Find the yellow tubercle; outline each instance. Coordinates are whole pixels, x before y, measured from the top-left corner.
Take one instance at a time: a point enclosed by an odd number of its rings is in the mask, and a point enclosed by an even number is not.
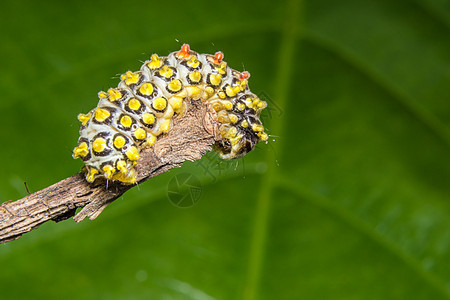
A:
[[[120,77],[122,78],[120,79],[125,80],[125,84],[128,85],[135,84],[139,81],[140,77],[139,73],[134,73],[130,71],[128,71]]]
[[[196,86],[189,86],[191,87],[186,87],[187,95],[189,98],[194,99],[199,99],[201,96],[202,89]]]
[[[151,57],[151,59],[147,64],[148,67],[153,70],[158,68],[162,66],[163,62],[162,61],[158,56],[157,54],[153,54]]]
[[[109,100],[112,102],[116,101],[122,98],[122,93],[118,90],[111,88],[108,90]]]
[[[119,160],[118,162],[117,160],[116,166],[119,171],[123,174],[126,174],[128,171],[126,167],[127,164],[126,163],[124,160]]]
[[[226,66],[227,66],[225,62],[223,62],[219,65],[220,66],[216,68],[219,74],[225,74],[226,72]]]
[[[195,56],[191,56],[191,58],[187,61],[187,65],[192,68],[196,68],[198,67],[200,63]]]
[[[124,127],[129,128],[130,128],[132,124],[132,120],[129,116],[125,115],[120,119],[120,122]]]
[[[171,123],[171,119],[161,119],[160,125],[161,127],[162,132],[166,132],[165,133],[169,131]]]
[[[201,73],[199,71],[195,71],[191,73],[189,73],[189,79],[194,83],[199,83],[202,77]]]
[[[225,93],[222,91],[221,90],[218,94],[221,99],[225,99],[226,97]]]
[[[234,107],[233,106],[232,102],[228,101],[224,101],[223,103],[223,107],[224,106],[226,110],[230,110]]]
[[[261,125],[257,124],[253,124],[252,126],[252,130],[256,132],[262,132],[264,129],[265,128]]]
[[[152,105],[155,109],[160,111],[165,109],[167,105],[167,100],[164,98],[160,97],[155,99],[154,98]]]
[[[86,114],[80,114],[77,116],[78,120],[82,123],[82,126],[86,126],[86,125],[91,117],[92,114],[90,113]]]
[[[237,105],[237,109],[241,111],[243,111],[245,108],[245,104],[241,102],[240,101]]]
[[[263,109],[267,107],[267,103],[264,101],[260,101],[257,103],[257,106],[259,109]]]
[[[135,146],[131,146],[126,152],[125,154],[130,161],[137,161],[139,159],[139,155],[138,150]]]
[[[258,132],[258,136],[259,136],[261,141],[266,141],[268,140],[268,136],[267,133],[263,132]]]
[[[168,78],[172,77],[174,72],[173,71],[170,67],[166,66],[163,66],[159,72],[161,76],[162,76],[168,79]]]
[[[216,86],[220,85],[222,77],[221,74],[212,74],[209,79],[211,84],[211,85]]]
[[[211,96],[214,92],[214,89],[211,87],[209,86],[205,88],[205,92],[209,95],[207,96]]]
[[[238,121],[238,117],[234,114],[229,114],[229,118],[232,123],[236,123]]]
[[[234,97],[237,93],[236,88],[232,88],[231,86],[227,86],[225,90],[226,95],[229,97]]]
[[[133,169],[131,169],[125,173],[120,172],[113,175],[111,179],[114,180],[119,181],[126,184],[134,184],[136,181],[135,170]]]
[[[148,133],[146,144],[150,146],[154,145],[154,144],[156,141],[156,136],[150,133]]]
[[[136,138],[137,139],[142,140],[146,138],[146,132],[143,128],[139,128],[135,130],[134,135]]]
[[[116,171],[114,167],[110,165],[105,165],[103,168],[103,170],[105,178],[110,179],[112,179],[112,176],[115,172]]]
[[[237,130],[236,127],[232,126],[234,127],[232,127],[228,130],[227,135],[232,138],[233,136],[234,138],[237,134]]]
[[[123,136],[119,135],[114,139],[114,143],[113,141],[115,147],[119,149],[120,149],[126,144],[126,140]]]
[[[243,120],[241,123],[241,125],[243,128],[247,128],[249,125],[247,120]]]
[[[155,116],[153,114],[149,113],[145,113],[144,115],[143,113],[142,119],[145,124],[150,125],[154,123],[155,121]]]
[[[75,147],[73,151],[73,158],[85,157],[89,154],[89,150],[88,145],[86,142],[81,142],[79,146]]]
[[[86,177],[86,179],[87,181],[92,183],[95,179],[95,175],[96,175],[100,172],[96,169],[91,167],[92,168],[88,168],[88,173]]]
[[[99,99],[102,99],[107,98],[108,95],[103,91],[100,91],[98,94]]]
[[[172,81],[168,84],[168,89],[173,92],[176,93],[174,92],[179,92],[181,90],[182,86],[182,84],[180,80],[178,79],[176,79]]]
[[[104,122],[106,119],[110,117],[110,112],[108,110],[100,108],[97,108],[95,112],[95,120],[99,122]]]
[[[179,109],[181,106],[183,102],[183,98],[175,96],[170,98],[169,99],[169,103],[172,107],[175,110]]]
[[[93,143],[92,148],[95,152],[99,153],[105,150],[106,146],[106,140],[102,138],[97,138]]]
[[[142,106],[141,105],[140,101],[134,98],[133,98],[131,99],[130,99],[128,103],[128,107],[132,110],[140,110],[138,109]]]
[[[153,93],[154,89],[152,84],[147,82],[145,82],[140,86],[139,90],[142,95],[150,96]]]

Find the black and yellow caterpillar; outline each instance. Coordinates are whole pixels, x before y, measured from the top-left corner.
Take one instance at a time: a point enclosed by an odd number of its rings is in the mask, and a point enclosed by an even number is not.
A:
[[[216,111],[223,139],[215,144],[214,148],[221,158],[228,159],[240,157],[252,150],[259,141],[267,141],[268,137],[259,118],[261,110],[266,107],[266,103],[249,91],[247,80],[250,75],[247,71],[239,72],[228,67],[223,60],[223,55],[220,51],[213,55],[196,53],[190,49],[189,45],[184,44],[180,51],[172,52],[166,57],[160,57],[154,53],[142,66],[140,71],[134,72],[129,71],[120,76],[121,80],[117,88],[111,88],[106,92],[98,92],[99,100],[97,107],[86,114],[79,114],[78,118],[82,125],[78,145],[73,152],[73,157],[82,159],[85,164],[84,169],[88,183],[99,177],[131,184],[136,182],[134,166],[136,165],[141,149],[154,144],[158,136],[170,130],[173,115],[183,113],[184,107],[183,99],[187,98],[209,102]]]

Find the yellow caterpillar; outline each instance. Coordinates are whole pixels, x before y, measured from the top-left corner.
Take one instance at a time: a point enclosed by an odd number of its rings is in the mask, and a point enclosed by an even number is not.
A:
[[[81,122],[80,137],[73,153],[73,158],[81,158],[85,164],[86,181],[92,182],[99,177],[131,184],[136,182],[134,166],[136,165],[141,149],[154,144],[158,136],[170,131],[173,115],[182,113],[184,108],[184,99],[188,98],[209,102],[217,112],[220,129],[223,139],[215,144],[214,148],[221,158],[230,159],[240,157],[252,150],[259,141],[267,141],[268,137],[259,119],[261,110],[266,107],[266,103],[249,91],[247,81],[250,75],[248,72],[239,72],[228,67],[223,60],[223,55],[220,51],[213,55],[196,53],[190,49],[189,44],[184,44],[180,51],[172,52],[166,58],[153,54],[136,73],[129,71],[121,76],[121,80],[117,88],[111,88],[106,92],[98,92],[99,100],[97,107],[86,114],[79,114],[77,119]]]

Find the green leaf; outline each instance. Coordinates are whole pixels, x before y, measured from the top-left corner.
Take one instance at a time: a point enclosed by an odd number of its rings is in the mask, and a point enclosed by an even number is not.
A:
[[[221,162],[214,153],[139,185],[107,208],[96,221],[49,223],[15,241],[0,246],[0,291],[4,299],[93,299],[450,299],[450,39],[450,2],[446,0],[320,0],[279,2],[208,1],[60,2],[11,1],[2,5],[0,62],[1,149],[0,202],[21,198],[27,194],[23,181],[34,192],[79,171],[81,163],[70,158],[78,136],[77,113],[90,111],[97,103],[96,93],[118,83],[118,74],[138,68],[153,52],[164,55],[177,49],[186,41],[201,54],[222,50],[230,67],[251,71],[250,88],[269,103],[262,119],[271,137],[268,145],[262,144],[243,159],[233,162]],[[182,173],[194,175],[201,184],[201,197],[193,207],[177,208],[168,200],[168,183]]]

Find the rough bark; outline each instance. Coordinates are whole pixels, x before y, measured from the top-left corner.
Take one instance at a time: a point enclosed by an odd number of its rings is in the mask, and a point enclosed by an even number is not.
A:
[[[72,176],[44,189],[12,202],[6,202],[0,205],[0,244],[19,238],[23,234],[36,228],[45,222],[52,220],[58,222],[74,216],[74,221],[79,222],[88,217],[93,220],[101,213],[106,206],[119,197],[129,189],[153,177],[179,166],[186,160],[193,161],[200,159],[202,155],[211,150],[211,145],[221,138],[218,130],[215,111],[208,105],[201,101],[186,100],[186,113],[174,118],[173,125],[168,134],[160,136],[153,147],[146,148],[141,153],[136,169],[138,183],[134,185],[123,185],[115,183],[100,181],[89,184],[81,173]],[[80,207],[84,208],[75,215],[75,210]]]

